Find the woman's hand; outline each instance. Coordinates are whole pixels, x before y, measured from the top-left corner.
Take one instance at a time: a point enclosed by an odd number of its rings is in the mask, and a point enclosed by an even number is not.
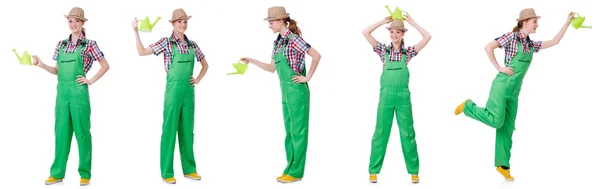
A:
[[[500,72],[504,73],[510,76],[511,76],[515,73],[513,71],[514,69],[510,67],[499,67],[497,70]]]
[[[568,18],[566,22],[569,23],[570,23],[570,22],[574,17],[575,13],[574,12],[570,12],[568,16]]]
[[[77,76],[76,82],[80,85],[87,84],[85,85],[89,85],[88,86],[93,84],[94,83],[83,76],[79,75],[80,76]]]
[[[37,66],[38,67],[43,67],[45,65],[37,55],[33,55],[32,57],[33,61],[32,60],[33,65]]]
[[[134,20],[132,22],[132,28],[135,30],[137,30],[138,26],[138,22],[140,22],[136,19],[138,18],[134,18]]]
[[[246,57],[244,57],[240,59],[243,63],[248,64],[256,62],[256,60],[252,58]]]
[[[193,85],[197,85],[200,81],[201,80],[195,79],[192,75],[190,78],[190,83]]]
[[[303,76],[295,75],[297,76],[292,76],[292,81],[296,83],[304,83],[308,82],[311,78]]]
[[[388,16],[384,18],[380,21],[383,22],[381,23],[388,24],[392,22],[392,17],[390,16]]]
[[[414,27],[415,23],[415,22],[410,15],[406,12],[406,20],[405,21],[411,25],[413,25]]]

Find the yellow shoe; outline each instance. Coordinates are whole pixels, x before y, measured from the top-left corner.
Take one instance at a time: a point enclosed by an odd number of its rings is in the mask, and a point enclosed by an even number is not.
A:
[[[90,181],[89,179],[81,178],[80,181],[80,186],[84,186],[89,185]]]
[[[289,175],[286,175],[282,177],[279,181],[283,183],[289,183],[299,181],[302,179],[296,178],[295,178]]]
[[[471,100],[470,99],[466,99],[468,100],[463,101],[460,105],[456,107],[455,111],[455,115],[458,115],[464,112],[464,107],[467,101]]]
[[[412,183],[419,183],[420,180],[419,179],[418,175],[412,175],[411,179],[412,181]]]
[[[375,174],[371,174],[369,177],[370,184],[371,183],[377,183],[377,175]]]
[[[60,182],[62,182],[62,179],[57,179],[53,177],[50,176],[45,182],[46,185],[49,185],[54,184]]]
[[[200,176],[196,173],[192,173],[190,174],[184,175],[184,177],[189,178],[195,180],[201,180],[201,176]]]
[[[514,179],[510,174],[510,169],[504,170],[502,167],[498,166],[497,169],[497,171],[501,173],[507,181],[514,181]]]
[[[171,184],[176,184],[176,179],[172,177],[172,178],[163,179],[166,183]]]
[[[281,181],[282,178],[286,176],[286,174],[282,174],[281,176],[276,177],[277,182],[278,181]]]

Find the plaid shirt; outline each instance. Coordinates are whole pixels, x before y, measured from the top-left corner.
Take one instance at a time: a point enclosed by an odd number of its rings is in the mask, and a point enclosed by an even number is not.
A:
[[[173,53],[172,46],[169,38],[165,37],[155,43],[148,46],[153,49],[156,56],[160,55],[162,53],[164,58],[164,62],[165,72],[169,70],[171,66]],[[190,52],[188,41],[189,41],[194,49],[195,56],[197,61],[203,60],[205,56],[195,41],[189,40],[185,34],[184,37],[185,40],[180,40],[173,32],[171,35],[177,46],[178,53],[185,54],[189,54]]]
[[[94,61],[97,61],[104,58],[104,54],[97,45],[96,41],[88,39],[86,45],[85,43],[81,51],[81,55],[83,59],[83,63],[84,73],[86,73],[90,70],[92,66]],[[85,39],[85,34],[80,34],[76,42],[71,42],[71,35],[65,40],[59,41],[55,49],[53,56],[53,60],[57,60],[58,56],[60,50],[63,45],[63,42],[66,42],[66,46],[64,49],[63,53],[74,53],[79,45],[81,41]]]
[[[305,55],[312,46],[309,44],[300,37],[293,33],[288,29],[283,36],[279,35],[273,44],[276,48],[272,52],[272,57],[283,50],[283,54],[286,58],[289,63],[290,67],[293,71],[299,75],[303,75],[300,73],[304,72],[305,66]],[[281,49],[286,42],[287,44],[285,49]],[[288,35],[290,38],[289,40],[287,39]]]
[[[527,54],[531,53],[530,50],[531,45],[533,45],[534,51],[536,53],[540,51],[542,45],[542,41],[534,41],[530,40],[529,36],[525,38],[523,33],[519,31],[520,32],[510,32],[503,35],[495,39],[497,41],[501,44],[499,48],[504,48],[505,52],[505,66],[508,66],[513,57],[516,55],[517,51],[517,39],[519,39],[519,41],[527,41],[527,43],[522,43],[523,51],[523,52]],[[518,38],[515,36],[519,36]]]
[[[401,61],[402,55],[401,51],[397,51],[393,50],[392,45],[391,43],[388,47],[388,45],[382,43],[378,41],[377,45],[374,49],[373,47],[374,52],[378,54],[380,58],[381,62],[385,64],[385,59],[386,49],[389,47],[391,52],[389,57],[391,62],[392,61]],[[400,49],[406,50],[406,56],[407,54],[406,60],[406,64],[408,64],[410,60],[418,54],[415,50],[415,46],[409,46],[409,47],[405,49],[403,44]]]

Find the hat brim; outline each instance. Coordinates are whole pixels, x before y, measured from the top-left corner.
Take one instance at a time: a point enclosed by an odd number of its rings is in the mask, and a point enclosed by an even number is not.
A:
[[[73,18],[84,21],[85,22],[89,21],[88,20],[87,18],[83,18],[75,16],[63,15],[66,17],[64,18],[70,19],[68,18]]]
[[[520,21],[529,19],[534,18],[540,19],[542,17],[540,16],[532,16],[530,17],[520,18],[516,19],[517,22],[521,22]]]
[[[268,17],[263,19],[263,20],[268,21],[278,20],[281,19],[288,18],[290,14],[289,13],[285,13],[287,14],[281,16],[275,17]]]
[[[168,21],[172,23],[176,21],[182,20],[186,19],[184,20],[188,20],[192,18],[191,14],[190,16],[184,17],[179,18],[170,20]]]
[[[409,29],[404,28],[394,27],[386,27],[386,29],[390,30],[393,29],[397,29],[402,31],[405,32]]]

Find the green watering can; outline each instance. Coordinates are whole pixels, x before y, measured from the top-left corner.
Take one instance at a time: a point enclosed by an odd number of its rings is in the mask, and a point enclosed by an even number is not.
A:
[[[141,24],[138,28],[139,31],[146,32],[151,32],[156,23],[161,19],[160,15],[151,25],[149,18],[146,16],[144,20],[138,20],[142,23]]]
[[[233,75],[238,74],[243,75],[246,71],[248,67],[248,65],[242,62],[238,61],[237,63],[233,63],[233,66],[236,70],[236,72],[231,72],[226,75],[230,76],[228,75]]]
[[[18,53],[17,53],[15,49],[13,49],[13,51],[18,59],[21,65],[33,65],[32,62],[32,58],[30,54],[29,55],[28,51],[24,51],[23,55],[21,56],[20,57]]]
[[[398,7],[396,7],[394,12],[392,13],[387,4],[385,7],[388,11],[390,15],[392,18],[392,20],[406,20],[406,16],[403,13],[409,14],[405,11],[400,10]]]
[[[570,21],[570,22],[573,27],[573,28],[577,29],[582,28],[590,28],[591,30],[592,26],[586,26],[582,25],[585,19],[585,17],[580,17],[578,13],[575,13],[576,16]]]

